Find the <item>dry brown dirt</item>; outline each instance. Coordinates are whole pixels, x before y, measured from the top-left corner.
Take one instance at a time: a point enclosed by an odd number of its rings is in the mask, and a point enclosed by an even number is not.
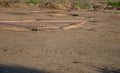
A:
[[[78,19],[82,17],[84,17],[87,21],[87,23],[83,24],[83,26],[79,28],[69,30],[55,29],[42,29],[39,31],[35,31],[21,32],[6,30],[0,29],[0,73],[10,73],[9,70],[13,73],[45,73],[47,72],[52,73],[116,73],[120,73],[120,19],[120,11],[108,10],[105,11],[101,10],[95,11],[91,11],[83,10],[77,11],[71,10],[73,11],[60,10],[59,14],[60,13],[72,14],[76,14],[80,15],[75,17],[68,15],[70,16],[60,16],[62,17],[57,16],[53,16],[49,15],[52,13],[28,13],[28,11],[33,10],[47,11],[49,9],[27,9],[5,8],[1,8],[0,11],[0,20],[15,20],[36,19]],[[16,68],[21,69],[23,68],[21,67],[32,68],[33,68],[37,70],[41,70],[43,71],[31,72],[27,72],[25,69],[21,72]],[[69,23],[54,23],[50,25],[54,25],[61,26],[68,24]],[[41,23],[25,23],[28,25],[41,25]],[[44,23],[45,26],[48,23]],[[14,68],[15,65],[15,70],[11,68]],[[6,65],[3,67],[2,65]],[[6,68],[5,66],[9,67]]]

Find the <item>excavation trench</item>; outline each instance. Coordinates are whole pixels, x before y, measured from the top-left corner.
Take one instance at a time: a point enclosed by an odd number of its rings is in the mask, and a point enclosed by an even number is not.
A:
[[[39,22],[43,23],[41,22],[48,23],[77,23],[85,20],[81,19],[34,19],[32,20],[24,20],[12,21],[14,20],[10,21],[0,21],[0,23],[9,23],[22,22]]]
[[[60,19],[53,19],[55,20],[51,19],[37,19],[33,20],[25,20],[11,21],[0,21],[0,25],[6,27],[10,27],[7,29],[10,29],[12,27],[17,28],[15,29],[24,28],[22,29],[21,30],[25,31],[23,29],[27,29],[30,31],[30,30],[33,31],[37,31],[43,29],[62,29],[60,28],[65,29],[71,29],[81,27],[81,23],[82,24],[86,23],[86,20],[82,19],[64,19],[66,20]],[[63,26],[59,27],[61,26],[49,25],[44,25],[44,23],[69,23],[67,26]],[[28,25],[20,24],[20,22],[25,23],[30,22],[34,23],[32,22],[36,23],[34,22],[38,22],[42,25],[37,25],[37,26],[29,24],[31,25]],[[71,23],[75,23],[71,25],[70,23]]]

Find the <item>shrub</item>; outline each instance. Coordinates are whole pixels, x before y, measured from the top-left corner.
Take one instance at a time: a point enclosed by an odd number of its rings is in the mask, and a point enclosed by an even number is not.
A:
[[[30,0],[28,1],[27,2],[27,3],[38,4],[40,4],[40,2],[36,0]]]
[[[120,2],[108,2],[107,5],[114,6],[120,6]]]
[[[90,5],[87,3],[83,3],[76,1],[78,2],[73,2],[73,4],[85,9],[90,8]]]
[[[73,2],[74,5],[81,6],[81,2]]]

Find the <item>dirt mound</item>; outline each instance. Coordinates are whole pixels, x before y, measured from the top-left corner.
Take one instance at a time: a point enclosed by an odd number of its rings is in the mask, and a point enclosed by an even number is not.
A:
[[[8,3],[7,7],[14,8],[12,7],[19,8],[28,8],[28,5],[24,3]]]
[[[56,4],[56,8],[59,9],[68,9],[65,5],[61,3],[62,4],[58,3],[60,4]]]
[[[66,1],[67,2],[60,3],[62,8],[63,6],[64,10],[66,8],[67,9],[71,9],[73,5],[70,1]],[[60,6],[58,3],[59,7],[60,7]]]
[[[7,7],[9,3],[8,1],[0,1],[0,7]]]
[[[104,8],[105,10],[109,10],[113,9],[116,10],[120,10],[120,6],[115,6],[105,5]]]
[[[73,4],[72,2],[68,1],[62,2],[60,3],[48,2],[45,3],[40,5],[41,4],[36,4],[21,2],[13,2],[5,1],[1,1],[0,4],[1,7],[5,7],[14,8],[33,8],[37,7],[44,8],[59,9],[71,9],[78,10],[82,9],[78,6]]]
[[[104,3],[95,3],[94,7],[97,9],[101,9],[108,10],[120,10],[120,6],[114,6],[108,5]]]
[[[1,4],[0,2],[0,6],[3,7],[7,7],[14,8],[12,7],[19,8],[21,7],[24,8],[22,7],[26,8],[28,6],[26,4],[22,3],[12,3],[6,2],[2,2]]]
[[[56,8],[56,7],[55,3],[51,2],[46,2],[43,6],[43,7],[48,8],[54,8],[52,9]]]
[[[57,4],[53,2],[47,2],[39,7],[43,8],[47,8],[56,9],[68,9],[63,5],[65,4],[59,3]]]
[[[28,8],[29,7],[30,8],[39,7],[39,5],[30,3],[18,2],[14,2],[4,1],[0,1],[0,7],[4,7],[13,8]]]
[[[75,5],[71,2],[70,1],[66,1],[66,2],[57,3],[51,2],[46,2],[45,4],[41,5],[41,8],[46,8],[59,9],[71,9],[80,10],[81,8],[80,7]]]
[[[79,6],[75,5],[71,8],[74,10],[81,10],[81,8]]]

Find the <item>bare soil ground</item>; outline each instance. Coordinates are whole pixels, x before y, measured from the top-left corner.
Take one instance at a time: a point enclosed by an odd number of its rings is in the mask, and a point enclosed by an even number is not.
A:
[[[70,16],[51,16],[50,13],[29,13],[26,11],[32,10],[36,10],[45,11],[49,9],[18,9],[10,8],[12,9],[6,8],[1,8],[0,11],[0,20],[14,20],[35,19],[78,19],[82,17],[87,20],[87,23],[83,24],[83,26],[79,28],[69,30],[55,29],[42,29],[39,31],[19,32],[0,29],[0,73],[10,73],[3,70],[2,71],[3,68],[7,69],[9,68],[8,67],[11,67],[10,69],[15,68],[12,66],[16,66],[15,69],[18,66],[30,68],[33,68],[37,70],[42,70],[44,71],[36,72],[22,72],[25,71],[20,72],[16,70],[12,70],[11,73],[47,73],[45,72],[54,73],[120,73],[120,11],[110,10],[105,10],[91,11],[83,10],[77,11],[71,10],[73,11],[60,10],[59,14],[60,13],[71,14],[76,14],[80,15],[75,17],[68,15]],[[55,25],[62,26],[67,24],[65,23],[61,23],[57,24],[52,24],[50,25]],[[28,26],[28,24],[35,25],[41,25],[41,23],[27,23]],[[7,66],[7,68],[6,68],[1,65],[6,65]],[[44,23],[45,26],[48,23]]]

